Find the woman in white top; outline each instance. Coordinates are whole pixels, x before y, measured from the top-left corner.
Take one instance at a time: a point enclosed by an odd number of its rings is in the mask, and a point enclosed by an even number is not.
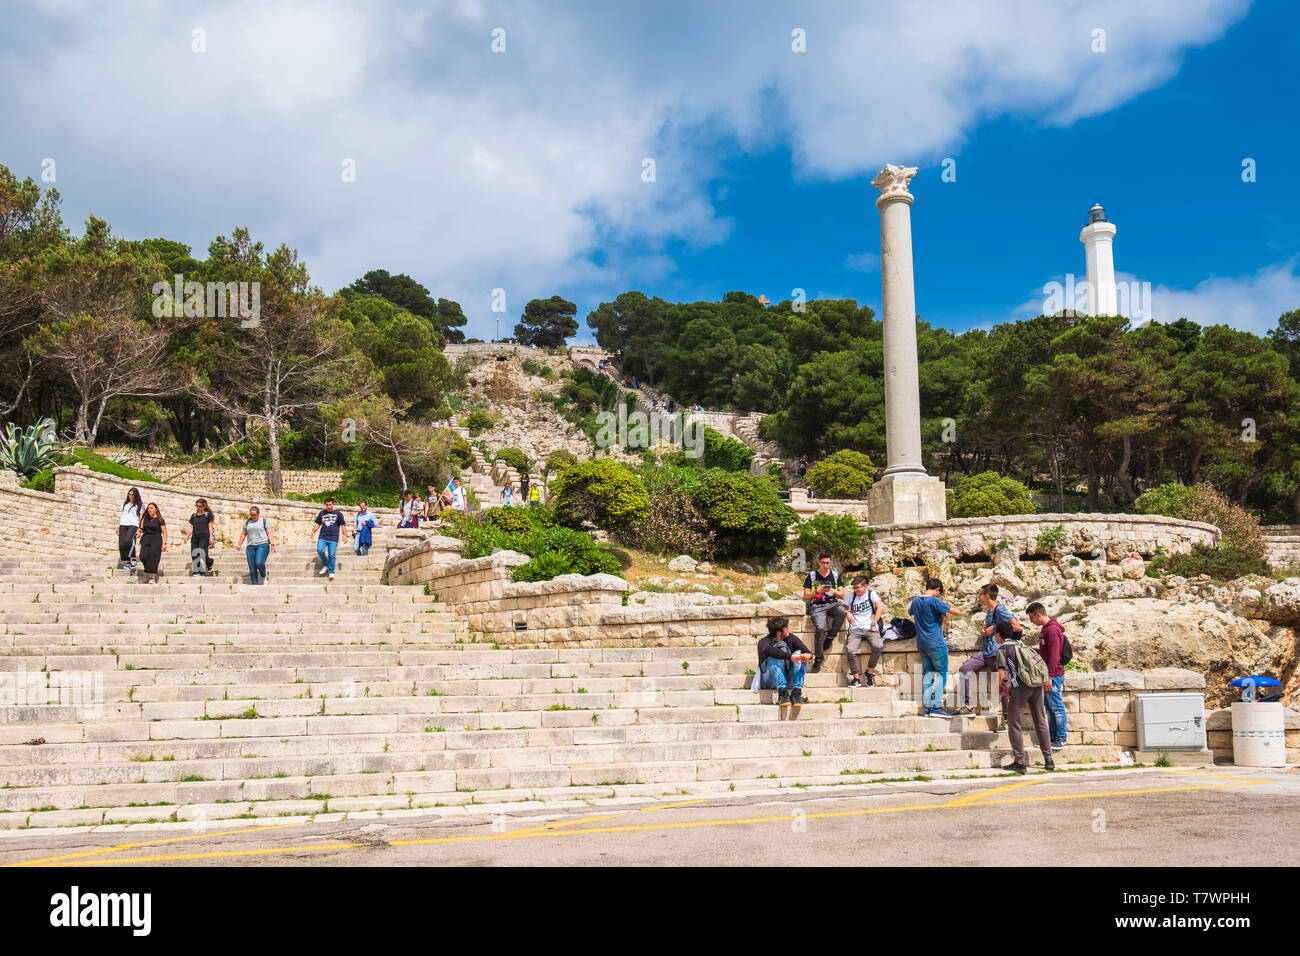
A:
[[[140,493],[133,486],[128,492],[126,500],[122,508],[118,529],[119,565],[131,570],[136,569],[135,552],[135,545],[143,509]]]

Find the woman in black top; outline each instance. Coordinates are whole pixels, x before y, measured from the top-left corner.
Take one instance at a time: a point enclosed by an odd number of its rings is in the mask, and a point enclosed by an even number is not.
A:
[[[156,503],[149,503],[141,520],[139,532],[139,554],[145,570],[149,575],[149,583],[155,583],[161,554],[166,549],[167,532],[165,522]]]
[[[190,528],[183,536],[183,542],[188,540],[193,534],[193,543],[191,551],[191,576],[212,571],[214,562],[211,556],[211,549],[215,543],[215,516],[211,511],[205,498],[201,498],[196,501],[195,512],[188,521]]]

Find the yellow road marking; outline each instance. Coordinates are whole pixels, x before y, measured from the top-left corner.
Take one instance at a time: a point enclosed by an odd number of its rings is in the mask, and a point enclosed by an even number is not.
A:
[[[17,867],[38,865],[122,851],[141,847],[187,841],[191,840],[241,834],[304,825],[306,821],[301,822],[277,824],[211,833],[192,834],[187,836],[166,838],[112,846],[60,856],[3,864],[8,867]]]
[[[944,805],[947,806],[961,806],[980,801],[982,798],[999,794],[1014,789],[1037,783],[1050,778],[1046,777],[1034,777],[984,791],[980,791],[960,797]]]
[[[635,824],[577,829],[557,829],[558,825],[508,832],[393,841],[387,844],[394,847],[572,836],[588,834],[619,833],[716,827],[766,823],[789,823],[792,814],[785,813],[775,816],[714,820],[677,821],[669,823]],[[957,809],[975,806],[1015,803],[1025,803],[1235,788],[1245,786],[1264,786],[1269,782],[1228,777],[1233,783],[1104,791],[1075,794],[1054,794],[986,800],[976,803],[963,797],[955,801],[897,807],[880,807],[806,814],[805,819],[827,819],[941,809]],[[104,863],[150,863],[185,860],[260,856],[281,853],[308,852],[366,847],[369,843],[340,843],[338,844],[222,851],[100,860],[73,860],[51,864],[57,866],[83,866]],[[978,796],[985,797],[1006,792],[1019,786],[1052,778],[1043,777],[1028,781],[1022,781],[981,792]],[[681,804],[705,802],[706,797]],[[593,820],[577,820],[570,823],[597,822]],[[673,805],[645,809],[668,809]],[[43,861],[29,861],[28,866]]]

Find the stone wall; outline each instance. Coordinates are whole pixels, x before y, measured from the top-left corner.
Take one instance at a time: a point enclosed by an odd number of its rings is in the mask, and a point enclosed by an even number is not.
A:
[[[806,519],[820,513],[835,515],[852,515],[865,524],[868,520],[868,506],[866,500],[852,499],[837,499],[819,498],[809,499],[806,488],[794,487],[789,491],[789,505],[801,519]]]
[[[1266,557],[1270,565],[1277,568],[1291,568],[1300,566],[1300,525],[1288,526],[1265,526],[1261,528],[1266,546]]]
[[[145,504],[156,502],[168,523],[169,533],[176,541],[188,528],[187,522],[197,497],[206,498],[217,517],[218,546],[234,547],[250,504],[256,504],[270,523],[277,546],[308,544],[315,516],[323,508],[319,504],[251,496],[229,495],[209,489],[195,489],[130,480],[95,472],[81,464],[55,469],[55,493],[50,495],[18,489],[0,488],[0,554],[29,553],[65,554],[70,553],[107,554],[116,552],[116,527],[128,488],[137,486]],[[398,518],[394,509],[374,509],[379,523],[374,535],[375,545],[382,548],[386,535],[394,530]],[[355,508],[342,508],[351,519]]]
[[[460,559],[460,540],[433,536],[405,544],[420,535],[400,532],[395,535],[385,566],[384,583],[424,585],[476,631],[499,643],[516,646],[593,647],[696,646],[714,644],[756,643],[769,616],[786,615],[794,622],[803,617],[803,604],[796,601],[680,607],[623,605],[627,582],[613,575],[565,575],[543,582],[513,582],[509,572],[529,559],[511,550],[473,559]]]
[[[251,469],[193,466],[183,463],[170,462],[162,455],[139,452],[129,452],[131,456],[127,463],[128,467],[151,473],[163,482],[171,482],[174,476],[181,476],[180,486],[209,489],[213,492],[240,497],[256,496],[267,497],[271,495],[270,472]],[[339,471],[285,470],[282,474],[282,492],[307,495],[330,491],[340,487],[343,482],[343,473]]]
[[[1096,514],[1039,514],[1029,515],[950,519],[941,523],[877,525],[869,556],[872,569],[883,571],[901,564],[921,561],[941,551],[951,557],[996,559],[999,552],[1014,550],[1021,556],[1069,553],[1119,560],[1129,553],[1149,557],[1162,547],[1169,555],[1189,552],[1194,544],[1216,545],[1221,532],[1213,525],[1152,515]],[[1065,541],[1047,547],[1040,545],[1037,538],[1059,526],[1065,531]]]

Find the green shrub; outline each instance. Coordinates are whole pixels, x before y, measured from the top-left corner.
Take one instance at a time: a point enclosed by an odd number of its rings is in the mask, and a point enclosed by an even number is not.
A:
[[[1038,533],[1037,543],[1040,550],[1049,552],[1069,539],[1062,523]]]
[[[27,489],[51,493],[55,492],[55,482],[53,468],[44,468],[28,479],[20,483],[22,487]]]
[[[514,568],[511,573],[512,580],[519,582],[550,580],[560,575],[574,573],[569,557],[565,552],[547,551],[532,559],[527,563]]]
[[[355,508],[360,501],[364,500],[372,508],[397,508],[401,501],[401,491],[392,487],[379,487],[355,485],[345,485],[333,490],[308,494],[284,493],[283,497],[288,500],[307,502],[322,503],[328,498],[332,498],[338,507]]]
[[[1222,533],[1222,544],[1263,559],[1266,549],[1257,517],[1244,508],[1231,502],[1211,485],[1204,482],[1192,487],[1171,483],[1152,489],[1140,496],[1134,504],[1135,511],[1148,514],[1160,514],[1184,520],[1205,522],[1217,526]]]
[[[494,423],[491,415],[482,409],[471,412],[466,418],[463,423],[468,430],[471,437],[476,437],[483,432],[493,427]]]
[[[1173,481],[1148,490],[1138,497],[1132,506],[1135,513],[1164,515],[1168,517],[1181,518],[1184,511],[1196,496],[1195,488]]]
[[[650,498],[646,518],[620,533],[620,540],[632,546],[656,553],[687,554],[700,559],[712,558],[716,552],[716,541],[707,519],[692,497],[705,473],[697,467],[658,466],[646,465],[639,472]]]
[[[530,375],[538,375],[542,369],[537,362],[531,359],[525,359],[521,362],[521,366],[524,371]]]
[[[482,522],[509,534],[517,535],[528,534],[537,529],[554,526],[553,510],[545,505],[537,507],[499,507],[490,509],[482,513]]]
[[[704,427],[703,464],[705,468],[720,468],[727,471],[748,473],[754,454],[753,450],[743,443],[733,438],[727,438],[712,428]]]
[[[948,492],[948,514],[949,518],[984,517],[1036,513],[1028,488],[1023,483],[988,470],[976,475],[959,479]]]
[[[645,519],[649,503],[648,494],[640,477],[625,467],[605,458],[574,465],[566,470],[553,481],[551,486],[557,522],[577,529],[588,523],[612,533],[622,531]]]
[[[810,556],[825,550],[836,556],[845,564],[855,563],[871,537],[855,518],[849,515],[818,514],[799,523],[795,529],[797,544]]]
[[[782,550],[786,543],[786,531],[797,518],[793,510],[781,500],[775,483],[768,477],[711,469],[703,474],[692,498],[704,515],[716,537],[719,556],[771,556]]]
[[[828,498],[864,499],[874,481],[875,467],[867,455],[844,448],[812,466],[806,473],[806,480],[818,496]]]
[[[1168,573],[1184,577],[1194,577],[1201,574],[1207,574],[1215,580],[1228,581],[1247,575],[1264,575],[1269,573],[1269,566],[1263,558],[1247,549],[1225,544],[1210,546],[1197,544],[1190,553],[1179,555],[1169,560]]]
[[[549,453],[544,460],[543,465],[544,475],[558,475],[567,469],[578,463],[578,458],[573,453],[563,449],[558,449]]]
[[[68,455],[63,456],[59,464],[66,465],[82,463],[95,472],[111,475],[131,481],[167,484],[152,474],[134,469],[115,463],[109,459],[85,448],[78,447],[72,449]]]
[[[515,447],[507,446],[496,451],[491,461],[504,461],[509,467],[513,468],[518,472],[531,471],[531,463],[527,455],[521,450]]]

